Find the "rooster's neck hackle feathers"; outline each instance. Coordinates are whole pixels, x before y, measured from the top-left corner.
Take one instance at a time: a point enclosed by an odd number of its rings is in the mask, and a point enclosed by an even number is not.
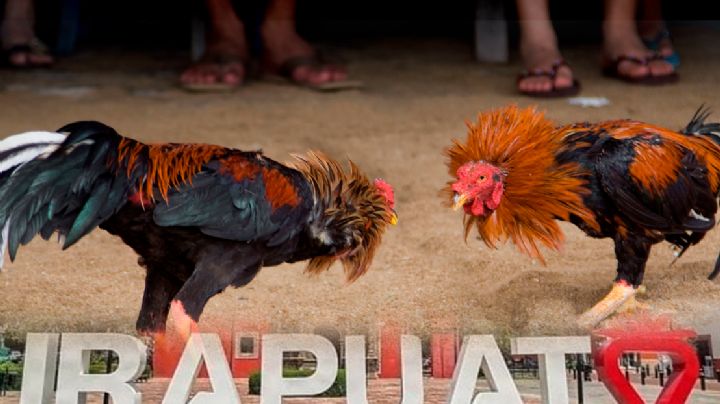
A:
[[[349,164],[350,168],[348,172],[336,161],[319,152],[310,152],[304,156],[295,155],[296,161],[290,165],[301,172],[311,185],[315,204],[311,228],[321,240],[343,241],[348,246],[353,246],[347,251],[340,251],[337,256],[322,256],[311,259],[306,270],[310,273],[317,273],[327,270],[337,258],[342,260],[347,279],[351,282],[363,275],[368,269],[386,226],[390,220],[387,202],[375,186],[358,168],[351,160]]]
[[[129,176],[143,158],[147,163],[147,172],[142,184],[138,184],[138,190],[154,200],[154,190],[156,187],[163,199],[167,199],[169,189],[191,181],[191,178],[201,170],[204,164],[225,152],[225,148],[218,146],[203,144],[167,144],[147,145],[128,138],[122,138],[118,147],[118,162],[120,167],[125,167]]]
[[[465,236],[475,227],[486,244],[493,247],[509,238],[523,252],[544,262],[539,247],[539,243],[551,249],[559,249],[563,241],[563,234],[555,219],[569,220],[571,215],[577,216],[591,226],[597,227],[593,215],[583,204],[582,197],[588,193],[582,169],[576,164],[558,164],[555,156],[562,148],[562,136],[556,131],[554,123],[533,108],[520,109],[516,106],[510,106],[479,115],[476,123],[468,123],[468,134],[465,141],[454,140],[453,145],[445,151],[449,173],[453,178],[444,189],[445,194],[451,201],[453,194],[451,184],[455,182],[458,168],[467,162],[482,161],[494,165],[506,173],[504,195],[497,209],[488,217],[465,216]]]

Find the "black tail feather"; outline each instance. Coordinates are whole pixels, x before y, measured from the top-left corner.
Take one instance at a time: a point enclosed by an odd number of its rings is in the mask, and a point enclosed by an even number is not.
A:
[[[63,127],[57,133],[68,134],[64,139],[55,137],[55,148],[52,152],[39,155],[12,169],[12,175],[0,176],[0,229],[7,225],[6,239],[0,234],[0,248],[6,243],[10,258],[14,260],[19,246],[26,244],[37,235],[47,240],[55,231],[66,238],[63,248],[69,247],[120,209],[142,174],[138,169],[128,176],[126,169],[119,169],[118,147],[122,138],[112,128],[97,122],[77,122]],[[34,139],[29,137],[20,139]]]
[[[681,132],[682,133],[688,135],[698,135],[711,137],[715,142],[720,144],[720,123],[704,123],[711,114],[710,108],[709,110],[703,103],[696,111],[690,121]]]

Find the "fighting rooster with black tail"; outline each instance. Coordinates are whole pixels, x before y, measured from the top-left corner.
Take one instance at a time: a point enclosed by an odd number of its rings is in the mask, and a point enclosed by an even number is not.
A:
[[[45,239],[57,232],[65,249],[98,226],[121,239],[139,254],[139,263],[147,269],[144,292],[137,328],[140,333],[164,332],[169,311],[180,328],[196,324],[207,301],[230,285],[238,287],[248,284],[263,266],[308,260],[307,272],[316,273],[326,270],[336,261],[342,261],[348,280],[353,281],[366,272],[387,225],[396,223],[393,190],[380,178],[372,182],[351,162],[348,171],[335,161],[319,153],[296,156],[291,166],[284,166],[256,152],[247,152],[204,144],[170,144],[148,145],[120,135],[112,128],[97,122],[76,122],[53,132],[31,132],[9,137],[0,142],[0,218],[2,257],[7,249],[11,259],[15,258],[18,247],[29,242],[38,234]]]
[[[449,173],[452,177],[444,191],[454,209],[464,209],[465,236],[475,228],[488,247],[509,239],[524,253],[544,263],[539,246],[557,250],[563,242],[563,235],[556,220],[570,221],[592,237],[613,239],[618,263],[614,286],[608,295],[578,319],[581,326],[594,326],[616,311],[636,307],[635,294],[642,281],[651,246],[664,240],[676,245],[678,257],[689,247],[699,242],[714,225],[720,179],[720,124],[705,123],[708,113],[700,108],[685,129],[679,132],[632,120],[617,120],[598,123],[581,123],[558,127],[533,108],[521,109],[512,106],[479,115],[477,123],[470,125],[466,141],[456,140],[446,151]],[[714,278],[720,270],[720,259],[710,277]]]

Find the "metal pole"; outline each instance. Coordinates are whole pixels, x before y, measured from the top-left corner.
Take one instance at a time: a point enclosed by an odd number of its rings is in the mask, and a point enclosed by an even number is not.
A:
[[[578,377],[577,378],[578,404],[584,404],[583,384],[584,372],[584,367],[582,354],[576,354],[576,368]]]
[[[111,373],[112,369],[112,351],[108,350],[107,352],[106,350],[106,372],[107,374]],[[103,404],[109,404],[110,396],[107,392],[103,394]]]
[[[706,382],[704,369],[701,366],[699,378],[700,377],[701,390],[704,391],[706,390]]]

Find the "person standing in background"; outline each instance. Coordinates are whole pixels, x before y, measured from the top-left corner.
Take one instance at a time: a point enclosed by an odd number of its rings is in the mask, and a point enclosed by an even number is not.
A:
[[[603,72],[606,76],[616,78],[627,82],[645,84],[659,84],[677,81],[675,65],[666,58],[674,53],[668,35],[660,35],[667,32],[661,17],[660,0],[642,0],[643,21],[639,23],[636,18],[638,10],[638,0],[605,0],[605,12],[603,24]],[[569,65],[562,57],[549,13],[549,0],[517,0],[518,15],[521,34],[520,43],[520,53],[526,69],[517,79],[518,91],[524,95],[540,97],[550,97],[571,96],[579,93],[580,85]],[[649,37],[655,45],[654,49],[649,42],[642,39]]]
[[[295,18],[296,4],[295,0],[269,0],[260,31],[262,46],[261,66],[264,72],[284,77],[291,83],[320,90],[327,89],[341,89],[347,78],[346,68],[328,62],[322,58],[316,50],[297,33]],[[198,91],[232,89],[239,87],[246,79],[250,58],[244,24],[235,11],[231,0],[206,0],[210,28],[204,55],[196,62],[192,64],[181,74],[180,81],[184,88]]]

